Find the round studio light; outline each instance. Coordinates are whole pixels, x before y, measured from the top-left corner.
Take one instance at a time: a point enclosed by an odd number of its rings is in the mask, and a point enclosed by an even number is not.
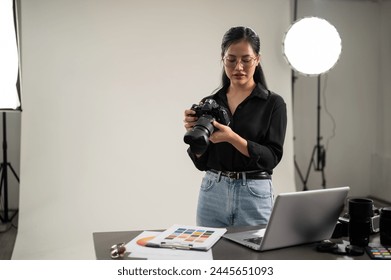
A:
[[[335,65],[339,58],[342,49],[341,40],[338,32],[335,27],[326,20],[316,17],[307,17],[299,20],[292,24],[285,35],[283,42],[283,52],[285,57],[292,68],[298,72],[305,75],[317,75],[322,74],[330,70]]]

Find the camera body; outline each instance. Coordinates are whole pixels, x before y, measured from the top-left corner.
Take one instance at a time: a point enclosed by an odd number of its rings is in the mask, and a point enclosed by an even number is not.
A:
[[[184,137],[184,142],[190,145],[190,148],[192,152],[197,154],[201,154],[205,152],[209,144],[209,139],[210,135],[214,132],[215,128],[212,124],[214,120],[224,125],[229,125],[230,121],[227,109],[224,107],[219,105],[215,100],[211,99],[206,99],[205,101],[199,104],[194,104],[191,108],[195,113],[195,115],[198,119],[196,123],[192,129],[187,132]]]
[[[226,108],[217,104],[215,100],[211,99],[206,99],[204,102],[199,104],[200,105],[194,104],[191,108],[194,112],[195,110],[195,116],[198,118],[211,116],[213,119],[220,123],[224,125],[229,125],[230,121],[228,114],[228,112]]]

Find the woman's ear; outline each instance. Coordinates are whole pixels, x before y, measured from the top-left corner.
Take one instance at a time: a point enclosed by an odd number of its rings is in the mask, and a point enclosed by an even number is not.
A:
[[[258,65],[261,61],[261,55],[258,55],[257,58],[257,63]]]

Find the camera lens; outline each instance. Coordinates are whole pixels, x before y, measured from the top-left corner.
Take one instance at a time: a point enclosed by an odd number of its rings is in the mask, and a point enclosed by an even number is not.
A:
[[[380,231],[380,243],[383,245],[391,245],[391,207],[386,207],[382,209],[381,208],[380,217],[380,225],[379,223]]]
[[[349,202],[349,239],[351,245],[363,246],[367,246],[369,242],[370,230],[370,222],[373,215],[373,201],[369,199],[361,198],[354,199],[350,199]]]
[[[196,123],[192,130],[187,132],[184,137],[184,142],[190,145],[191,151],[196,154],[203,154],[206,150],[208,146],[209,142],[209,137],[214,131],[214,127],[212,123],[214,119],[211,115],[204,115],[199,118]]]

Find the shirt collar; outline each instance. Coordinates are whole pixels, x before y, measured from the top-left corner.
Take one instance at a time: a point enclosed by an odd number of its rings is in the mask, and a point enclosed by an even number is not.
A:
[[[269,96],[270,92],[262,85],[263,84],[257,83],[256,87],[254,89],[251,94],[251,96],[259,97],[260,98],[264,100],[266,100]]]
[[[262,99],[265,100],[269,97],[270,93],[262,84],[258,83],[257,83],[256,87],[253,90],[250,95],[252,97],[257,97]],[[223,87],[225,88],[220,89],[217,93],[220,97],[226,96],[227,91],[227,87]]]

